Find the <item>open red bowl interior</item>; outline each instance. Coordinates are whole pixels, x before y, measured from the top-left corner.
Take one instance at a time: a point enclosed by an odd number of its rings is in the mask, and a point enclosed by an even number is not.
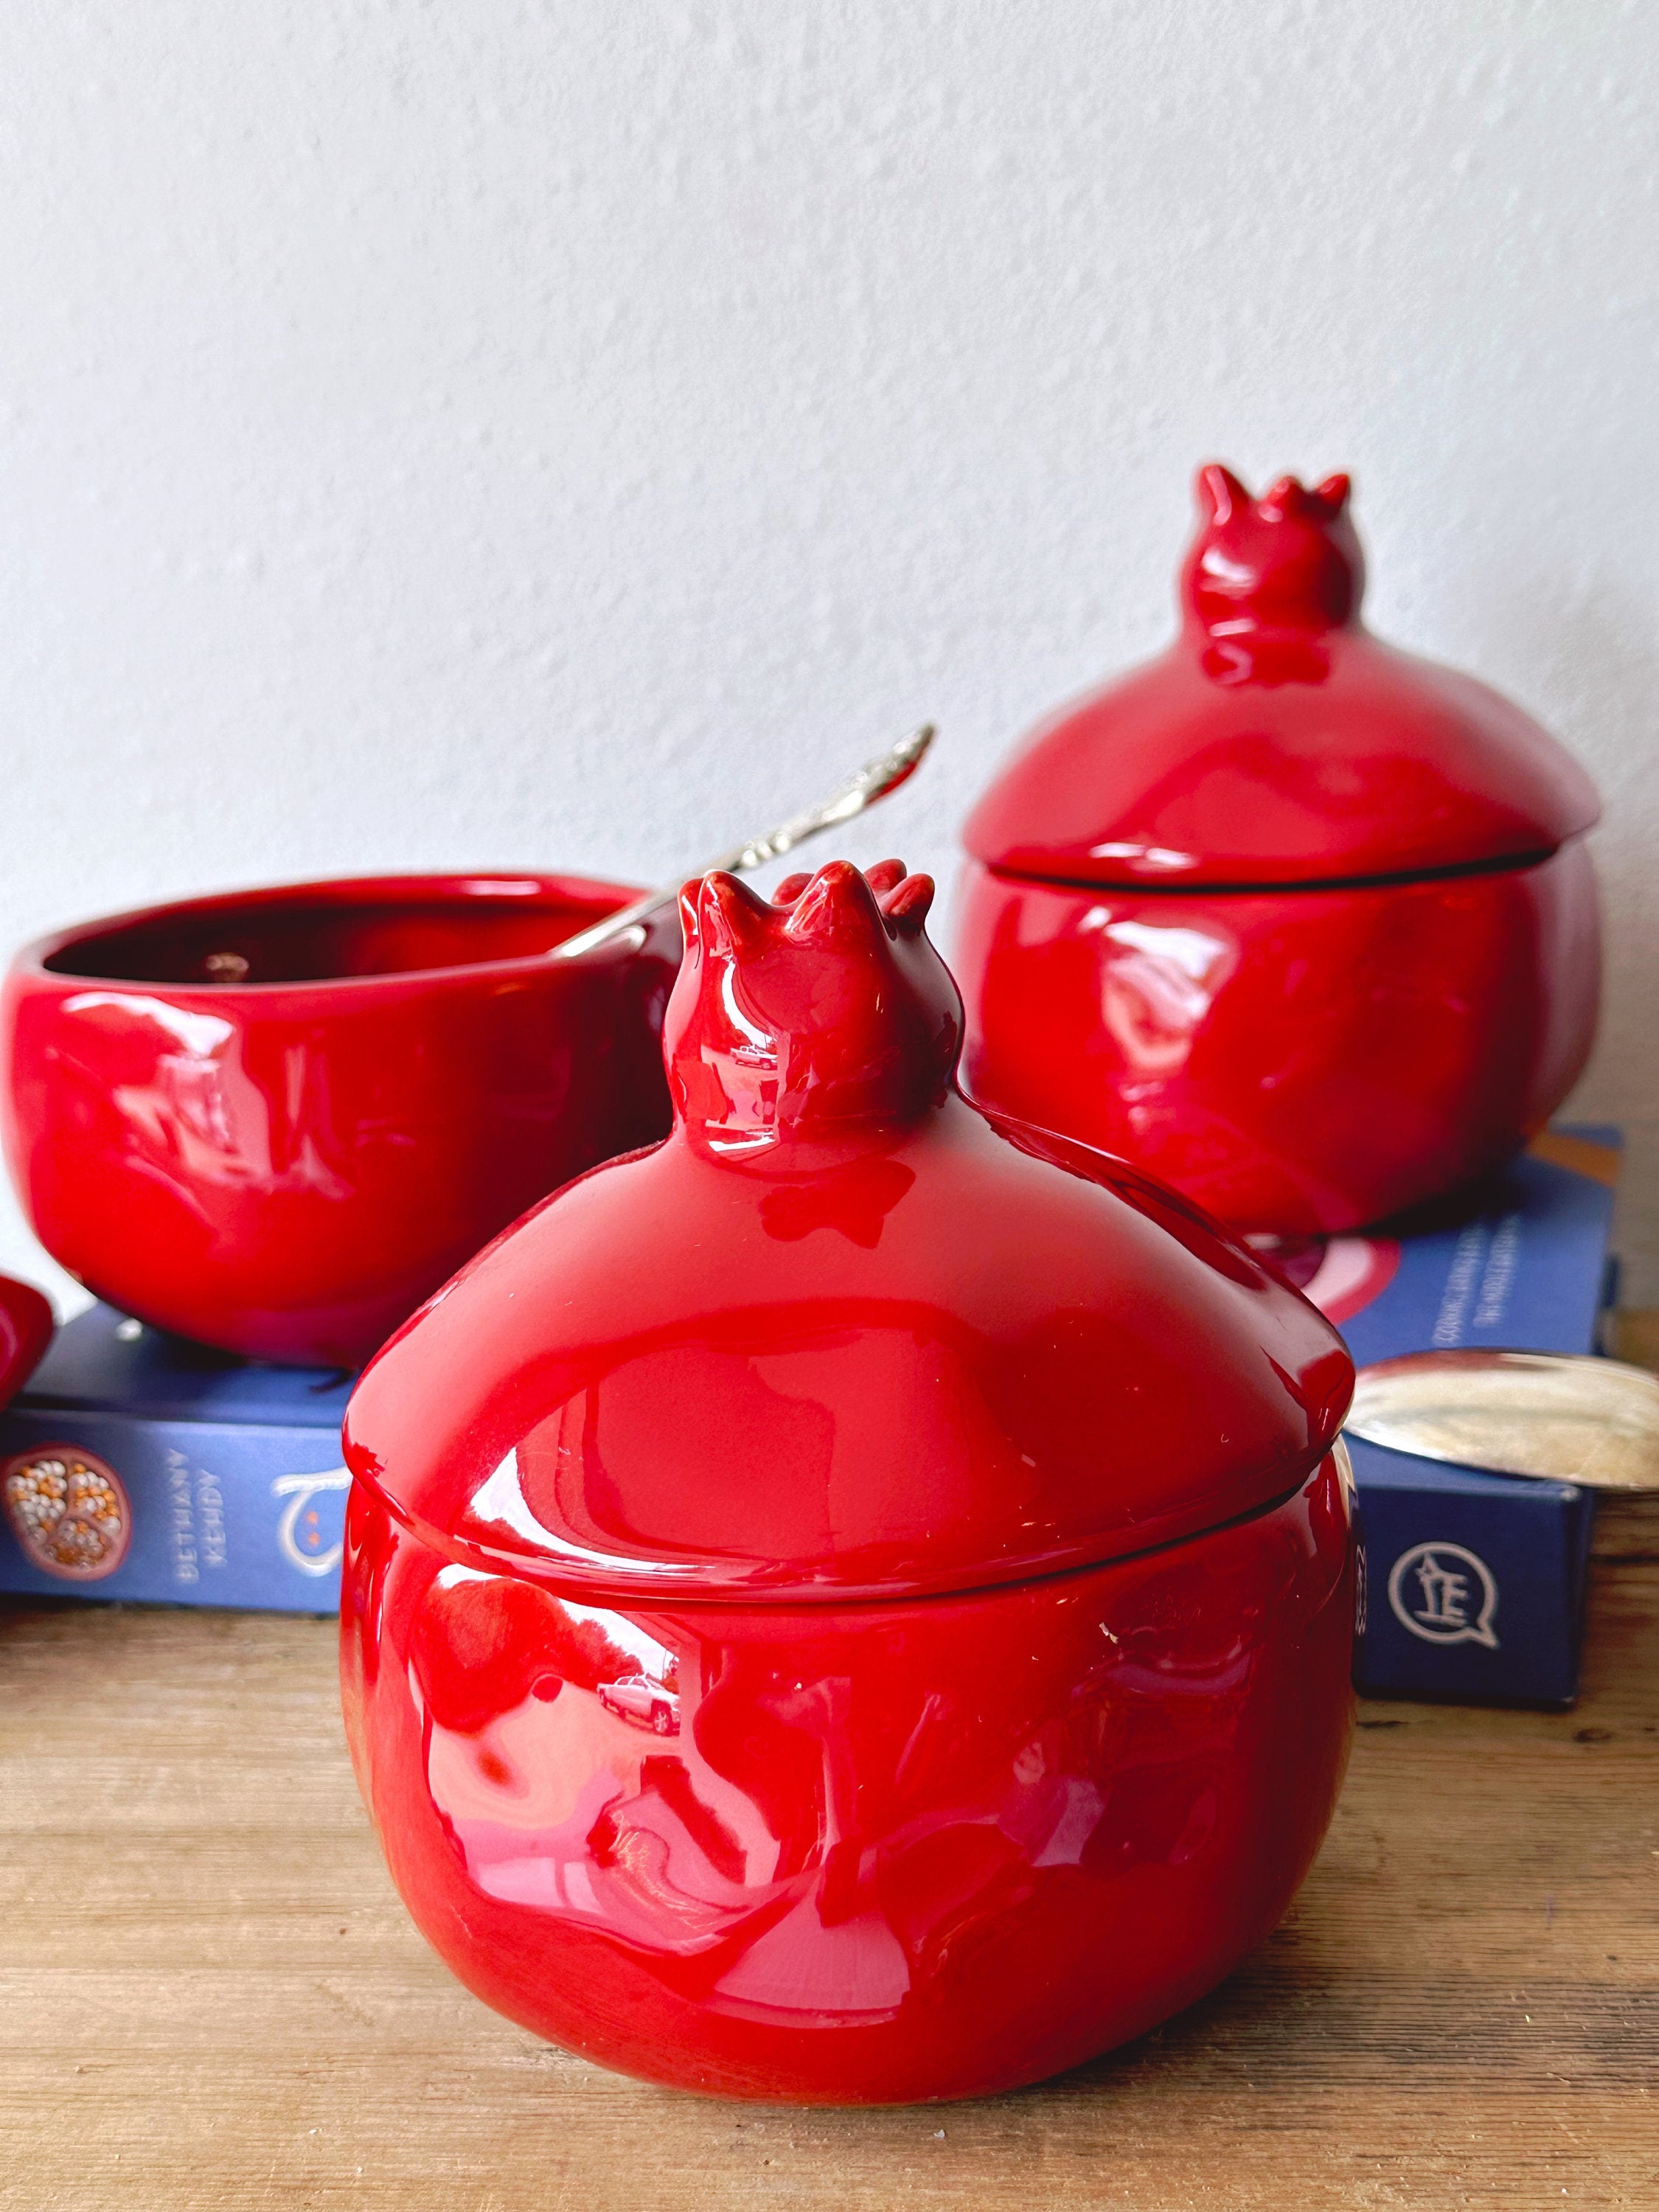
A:
[[[179,987],[292,985],[514,962],[538,957],[637,895],[630,889],[573,878],[483,877],[375,879],[240,893],[154,909],[76,931],[46,952],[40,964],[52,974]]]

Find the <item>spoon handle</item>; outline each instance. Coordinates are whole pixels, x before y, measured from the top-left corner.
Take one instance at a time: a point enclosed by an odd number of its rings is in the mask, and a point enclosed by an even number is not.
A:
[[[742,872],[763,866],[825,830],[848,821],[898,787],[915,771],[933,738],[934,726],[924,725],[848,779],[829,797],[775,828],[688,871],[672,884],[658,887],[553,947],[550,957],[557,960],[578,957],[652,917],[677,899],[681,882],[716,871]]]

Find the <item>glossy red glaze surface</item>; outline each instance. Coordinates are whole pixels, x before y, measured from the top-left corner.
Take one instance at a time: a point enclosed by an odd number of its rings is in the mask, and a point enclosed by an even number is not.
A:
[[[1364,570],[1341,477],[1309,491],[1288,477],[1255,502],[1227,471],[1212,466],[1199,479],[1203,523],[1182,575],[1182,630],[1167,652],[1040,730],[970,817],[957,954],[969,1014],[966,1087],[981,1101],[1128,1155],[1240,1229],[1324,1234],[1372,1222],[1438,1194],[1504,1158],[1544,1124],[1582,1071],[1594,1036],[1601,972],[1595,877],[1582,836],[1598,811],[1589,781],[1548,734],[1485,685],[1381,643],[1358,621]]]
[[[961,889],[957,964],[974,1015],[967,1059],[969,1087],[1006,1110],[1127,1156],[1242,1230],[1324,1235],[1378,1221],[1498,1164],[1543,1127],[1583,1067],[1594,1036],[1600,976],[1595,889],[1586,848],[1578,842],[1531,869],[1346,890],[1167,896],[1015,881],[969,863]]]
[[[549,1589],[449,1564],[359,1486],[350,1504],[343,1604],[343,1683],[355,1762],[396,1881],[418,1926],[468,1987],[520,2023],[614,2068],[708,2091],[810,2102],[906,2101],[987,2094],[1043,2077],[1138,2034],[1209,1989],[1276,1924],[1316,1851],[1335,1801],[1350,1730],[1352,1550],[1343,1488],[1330,1461],[1287,1503],[1168,1550],[1006,1590],[898,1606],[624,1611],[567,1603]],[[677,1681],[678,1728],[667,1735],[606,1709],[598,1686],[635,1668]]]
[[[1349,1504],[1332,1450],[1352,1382],[1348,1358],[1324,1319],[1207,1220],[1121,1162],[969,1108],[953,1088],[960,1001],[921,928],[932,886],[890,863],[865,878],[839,862],[763,903],[728,877],[690,888],[682,908],[687,951],[664,1030],[677,1122],[665,1144],[570,1184],[477,1257],[384,1349],[353,1395],[344,1443],[355,1477],[343,1612],[345,1707],[360,1778],[411,1911],[465,1980],[515,2018],[613,2065],[734,2094],[851,2101],[966,2095],[1038,2077],[1136,2033],[1202,1991],[1274,1923],[1328,1820],[1347,1741],[1353,1589]]]
[[[54,1318],[50,1304],[38,1290],[14,1279],[0,1275],[0,1407],[5,1406],[25,1382],[46,1352],[53,1334]]]
[[[565,877],[480,876],[350,879],[206,898],[95,921],[25,948],[6,980],[4,1136],[13,1178],[47,1250],[101,1297],[153,1324],[246,1356],[303,1364],[359,1364],[453,1270],[534,1200],[597,1160],[659,1136],[669,1121],[657,1039],[678,947],[674,922],[567,963],[546,960],[547,949],[635,895],[629,887]]]
[[[1536,860],[1595,824],[1600,807],[1590,780],[1553,737],[1511,702],[1474,678],[1382,643],[1358,619],[1364,572],[1341,476],[1310,492],[1288,477],[1255,502],[1227,471],[1211,465],[1198,480],[1203,522],[1183,571],[1181,632],[1162,656],[1111,683],[1041,727],[979,802],[963,832],[969,854],[1002,872],[1085,884],[1227,887],[1355,881]]]

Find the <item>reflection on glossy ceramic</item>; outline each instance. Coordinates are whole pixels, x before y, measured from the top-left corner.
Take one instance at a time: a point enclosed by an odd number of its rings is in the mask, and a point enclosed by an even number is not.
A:
[[[1227,471],[1211,466],[1199,478],[1203,523],[1183,572],[1182,632],[1165,653],[1057,718],[1008,766],[969,819],[957,963],[969,1011],[968,1087],[989,1103],[1127,1153],[1242,1228],[1285,1234],[1331,1232],[1374,1221],[1495,1164],[1541,1127],[1582,1070],[1594,1035],[1599,984],[1599,920],[1584,836],[1598,810],[1588,778],[1544,731],[1484,684],[1382,644],[1358,620],[1364,570],[1343,477],[1310,489],[1287,477],[1255,501]]]
[[[358,1771],[399,1887],[423,1932],[476,1992],[526,2026],[625,2070],[730,2093],[845,2102],[966,2095],[1043,2076],[1134,2034],[1209,1987],[1278,1921],[1327,1826],[1346,1750],[1353,1584],[1346,1504],[1329,1460],[1292,1500],[1245,1523],[1150,1556],[994,1595],[847,1610],[643,1612],[583,1606],[522,1582],[459,1566],[406,1534],[360,1488],[349,1520],[343,1668]],[[665,1739],[605,1702],[606,1685],[640,1678],[673,1685],[680,1725]]]
[[[547,962],[545,950],[633,896],[629,888],[568,878],[494,877],[361,879],[205,899],[94,923],[25,948],[5,986],[5,1141],[13,1176],[38,1236],[57,1259],[104,1299],[160,1327],[246,1355],[307,1364],[356,1365],[461,1262],[548,1189],[600,1158],[661,1135],[668,1117],[656,1042],[678,947],[673,922],[568,963]]]
[[[1533,867],[1410,884],[1288,893],[1164,895],[1021,882],[969,862],[957,957],[975,1012],[968,1066],[969,1085],[1001,1109],[1133,1159],[1237,1226],[1290,1235],[1328,1233],[1379,1220],[1498,1164],[1544,1125],[1583,1066],[1595,1031],[1599,974],[1594,881],[1582,842]]]
[[[44,1295],[33,1286],[0,1274],[0,1407],[4,1407],[28,1379],[50,1344],[54,1327],[52,1310]]]
[[[677,1124],[665,1145],[571,1184],[476,1261],[376,1358],[349,1406],[344,1445],[355,1480],[343,1618],[345,1703],[361,1782],[415,1917],[470,1984],[514,2016],[605,2061],[663,2079],[744,2094],[847,2100],[957,2096],[1036,2078],[1137,2032],[1208,1987],[1281,1912],[1328,1820],[1349,1729],[1352,1534],[1334,1448],[1352,1379],[1340,1340],[1315,1310],[1212,1223],[1117,1160],[969,1108],[952,1087],[961,1005],[923,930],[927,881],[836,863],[764,903],[728,877],[692,887],[683,907],[688,951],[664,1027]]]

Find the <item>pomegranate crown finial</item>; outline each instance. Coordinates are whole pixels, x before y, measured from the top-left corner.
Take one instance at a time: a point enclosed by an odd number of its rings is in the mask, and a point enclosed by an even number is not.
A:
[[[665,1018],[664,1050],[678,1122],[719,1150],[748,1150],[791,1134],[830,1135],[853,1124],[909,1122],[945,1095],[960,1049],[963,1008],[953,981],[924,930],[935,886],[890,860],[864,872],[842,860],[781,883],[773,903],[720,871],[684,886],[679,902],[686,951]]]
[[[1199,471],[1196,488],[1201,521],[1182,571],[1182,599],[1188,616],[1212,635],[1255,631],[1316,630],[1343,626],[1357,617],[1364,581],[1364,558],[1347,510],[1352,483],[1347,474],[1333,474],[1311,489],[1286,474],[1255,501],[1232,471],[1212,462]]]

